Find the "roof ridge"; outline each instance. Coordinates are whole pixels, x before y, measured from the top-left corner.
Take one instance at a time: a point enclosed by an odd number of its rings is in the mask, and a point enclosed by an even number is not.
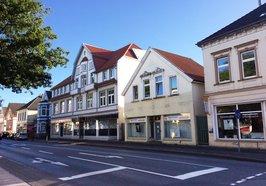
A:
[[[114,51],[112,50],[111,50],[100,47],[89,44],[85,43],[82,44],[85,45],[99,49],[105,50],[108,51]]]

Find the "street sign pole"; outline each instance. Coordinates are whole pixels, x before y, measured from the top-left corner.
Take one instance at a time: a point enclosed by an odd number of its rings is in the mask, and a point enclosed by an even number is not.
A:
[[[235,117],[237,120],[237,130],[238,144],[238,152],[242,151],[240,149],[240,123],[241,113],[239,109],[235,111]]]
[[[238,130],[237,132],[238,134],[237,133],[238,138],[238,152],[242,151],[240,149],[240,123],[238,118],[237,120],[237,124],[238,128],[237,126]]]

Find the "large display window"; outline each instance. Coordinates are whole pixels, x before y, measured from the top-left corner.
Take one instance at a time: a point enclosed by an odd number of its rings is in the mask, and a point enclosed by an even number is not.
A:
[[[146,138],[146,122],[145,118],[132,118],[134,119],[129,119],[128,121],[129,123],[127,125],[128,137],[133,138]]]
[[[190,114],[188,113],[186,114],[182,114],[167,116],[164,117],[165,136],[165,138],[178,139],[192,139],[191,125]]]
[[[216,109],[217,120],[218,134],[218,138],[223,139],[231,138],[236,139],[237,139],[239,134],[240,139],[264,139],[263,126],[263,121],[262,114],[261,103],[251,103],[249,104],[240,104],[224,106],[217,106]],[[238,126],[238,121],[235,116],[235,110],[239,110],[241,114],[241,116],[239,120],[239,124]]]

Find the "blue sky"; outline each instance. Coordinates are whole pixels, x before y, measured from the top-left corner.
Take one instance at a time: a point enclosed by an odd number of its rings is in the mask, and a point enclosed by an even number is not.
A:
[[[52,75],[53,86],[61,81],[71,74],[75,58],[82,43],[87,43],[96,46],[111,50],[115,50],[130,43],[134,43],[144,49],[151,47],[157,48],[188,57],[192,58],[199,63],[203,64],[201,49],[194,45],[199,41],[210,35],[254,9],[258,6],[258,0],[192,0],[188,1],[174,0],[63,0],[41,0],[45,7],[50,8],[51,12],[45,19],[45,25],[51,26],[58,39],[53,42],[54,47],[59,46],[70,52],[68,56],[69,62],[66,68],[58,67],[50,71]],[[28,92],[19,94],[13,93],[8,89],[0,90],[0,97],[4,99],[3,106],[7,106],[8,102],[17,102],[26,103],[49,88],[40,88],[32,91],[33,95]],[[262,0],[262,4],[266,1]]]

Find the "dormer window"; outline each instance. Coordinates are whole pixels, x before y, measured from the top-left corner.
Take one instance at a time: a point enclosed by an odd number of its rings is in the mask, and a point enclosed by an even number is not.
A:
[[[81,72],[86,71],[87,67],[86,69],[87,65],[86,64],[82,64],[81,67],[81,71],[83,71]]]
[[[110,79],[113,78],[115,78],[115,68],[113,68],[109,70],[109,75]]]
[[[103,71],[103,81],[107,80],[107,71]]]

